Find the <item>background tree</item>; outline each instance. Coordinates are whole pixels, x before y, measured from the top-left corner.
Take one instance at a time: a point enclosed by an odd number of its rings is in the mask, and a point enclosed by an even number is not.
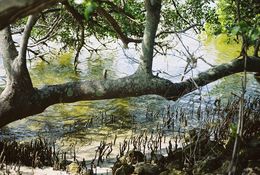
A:
[[[0,96],[0,116],[1,120],[0,127],[14,121],[32,115],[43,112],[48,106],[59,103],[68,103],[83,100],[92,100],[107,99],[127,97],[135,97],[150,94],[156,94],[174,100],[202,86],[226,76],[246,70],[250,72],[259,72],[260,60],[255,53],[252,57],[248,54],[247,58],[234,59],[232,62],[216,66],[191,78],[178,82],[173,82],[153,75],[152,70],[153,58],[155,53],[159,53],[163,54],[170,48],[170,44],[167,38],[170,34],[184,32],[192,28],[197,33],[202,29],[205,21],[211,21],[214,29],[223,30],[217,25],[224,26],[218,18],[222,15],[214,14],[215,9],[210,0],[198,0],[194,1],[188,0],[183,4],[176,1],[146,0],[143,2],[131,0],[126,2],[120,1],[87,0],[80,4],[76,4],[72,1],[60,0],[26,0],[22,1],[14,0],[0,2],[0,28],[4,30],[0,31],[1,52],[7,76],[7,82],[4,90]],[[136,72],[132,75],[118,79],[113,80],[109,79],[99,80],[69,82],[64,84],[48,85],[41,88],[34,87],[26,64],[27,51],[31,52],[44,60],[40,50],[31,49],[30,47],[42,44],[47,44],[47,41],[54,41],[62,43],[64,48],[74,48],[75,52],[75,70],[77,67],[78,59],[78,55],[81,49],[85,46],[87,47],[87,37],[94,36],[99,40],[109,37],[120,39],[125,46],[132,42],[137,44],[141,42],[141,50],[140,63]],[[22,38],[19,46],[19,50],[16,49],[15,44],[12,38],[12,33],[22,32]],[[241,28],[235,34],[242,37],[247,36],[248,30]],[[259,36],[258,29],[256,26],[255,29],[249,36]],[[251,37],[253,43],[258,43],[259,37]],[[28,15],[33,15],[17,21],[17,19]],[[93,50],[89,47],[90,52],[95,52],[98,50]],[[231,30],[237,30],[235,25]],[[248,10],[246,7],[239,10]],[[255,49],[258,54],[259,47]],[[258,2],[253,2],[257,6]],[[246,59],[246,67],[244,67]]]

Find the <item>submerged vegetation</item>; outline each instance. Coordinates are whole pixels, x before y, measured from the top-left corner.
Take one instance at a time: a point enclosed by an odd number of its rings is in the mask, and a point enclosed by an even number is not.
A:
[[[96,175],[102,166],[111,167],[106,173],[116,175],[132,175],[213,174],[259,174],[260,136],[260,99],[254,91],[259,91],[255,80],[259,81],[260,71],[260,60],[259,56],[260,44],[259,11],[260,3],[256,0],[185,0],[181,1],[171,0],[106,0],[1,0],[0,5],[0,52],[6,75],[0,77],[5,89],[0,88],[0,174],[23,174],[21,167],[27,166],[43,168],[47,166],[73,174]],[[210,45],[207,56],[201,51],[201,44],[194,50],[191,45],[186,45],[194,35],[202,38],[206,36],[205,45]],[[164,67],[155,59],[164,57],[166,69],[154,67]],[[127,58],[130,64],[121,64],[121,57]],[[200,70],[199,64],[205,64],[207,69]],[[133,49],[134,57],[128,55]],[[174,61],[167,65],[173,57]]]
[[[112,158],[114,164],[112,171],[114,175],[130,174],[135,173],[140,175],[145,174],[149,175],[186,174],[200,174],[213,173],[224,174],[228,172],[232,155],[233,146],[236,135],[236,130],[239,111],[239,107],[240,98],[234,97],[224,104],[217,98],[213,104],[205,104],[193,111],[184,111],[185,107],[181,108],[172,108],[169,106],[160,111],[147,111],[146,117],[148,121],[162,119],[156,127],[139,130],[132,127],[132,134],[128,137],[120,139],[115,135],[110,139],[101,141],[99,146],[96,147],[96,153],[94,157],[86,157],[82,160],[78,160],[76,145],[72,146],[69,152],[64,151],[53,141],[41,138],[36,139],[30,142],[21,142],[13,140],[2,140],[0,143],[2,169],[14,169],[19,172],[19,166],[25,165],[35,167],[52,166],[57,170],[65,170],[70,171],[71,166],[76,166],[76,172],[80,174],[95,174],[96,168]],[[244,126],[243,135],[237,156],[237,174],[243,173],[256,174],[260,172],[259,166],[260,126],[260,109],[259,98],[248,97],[245,101]],[[194,116],[200,123],[199,128],[192,128],[189,120]],[[110,157],[112,152],[118,156]],[[13,164],[11,167],[4,164]],[[104,120],[96,118],[95,120]]]

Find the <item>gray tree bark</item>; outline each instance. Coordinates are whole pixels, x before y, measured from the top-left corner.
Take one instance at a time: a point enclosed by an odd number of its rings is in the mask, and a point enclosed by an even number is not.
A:
[[[0,95],[0,127],[17,120],[25,117],[43,112],[48,106],[59,103],[69,103],[84,100],[92,100],[109,99],[127,97],[135,97],[143,95],[154,94],[162,96],[169,99],[175,100],[188,93],[193,91],[202,86],[226,76],[243,71],[244,67],[244,59],[236,59],[229,63],[220,65],[200,74],[196,78],[191,78],[182,82],[174,83],[168,80],[161,78],[152,75],[153,49],[157,29],[160,18],[160,14],[161,0],[145,0],[146,11],[146,25],[142,44],[141,63],[136,73],[130,76],[115,80],[99,80],[71,82],[63,84],[49,85],[39,89],[33,87],[26,65],[26,50],[31,30],[37,19],[36,15],[30,16],[26,25],[20,49],[19,54],[14,45],[11,35],[9,26],[0,32],[0,47],[3,58],[4,65],[7,73],[7,83],[5,89]],[[27,0],[22,1],[16,0],[11,0],[11,3],[5,7],[1,7],[1,3],[5,1],[0,1],[0,20],[4,9],[10,9],[14,3],[19,1],[17,8],[21,9],[21,13],[27,14],[23,10],[33,6],[38,3],[42,3],[40,8],[44,8],[57,1]],[[248,57],[247,62],[247,71],[252,72],[259,72],[260,62],[260,57]],[[6,23],[9,24],[12,20]]]
[[[37,13],[48,7],[49,7],[59,2],[61,2],[64,0],[0,0],[0,30],[6,27],[10,24],[14,22],[18,19],[32,14]]]
[[[152,74],[153,52],[155,39],[158,26],[160,19],[161,4],[161,0],[152,0],[154,1],[149,0],[145,0],[146,16],[146,22],[143,39],[142,44],[142,49],[141,60],[139,68],[140,73],[144,73],[148,75],[152,75]]]

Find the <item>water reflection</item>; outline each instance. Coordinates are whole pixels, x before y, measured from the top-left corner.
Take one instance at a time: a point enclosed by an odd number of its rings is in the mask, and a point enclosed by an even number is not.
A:
[[[178,108],[186,109],[187,112],[197,109],[203,101],[203,105],[212,103],[217,98],[228,99],[231,93],[239,94],[241,90],[241,74],[237,74],[213,83],[183,97],[176,102],[168,101],[164,98],[152,95],[135,98],[116,99],[112,100],[87,101],[68,104],[60,104],[49,107],[44,113],[14,122],[5,127],[1,131],[1,137],[10,137],[23,140],[38,136],[45,136],[50,138],[77,139],[83,142],[88,142],[93,139],[99,139],[109,135],[115,132],[126,132],[130,129],[143,128],[151,129],[162,123],[163,112],[169,105],[174,111]],[[94,55],[90,58],[84,58],[85,52],[83,51],[80,58],[79,72],[75,75],[73,63],[73,52],[61,53],[55,59],[50,57],[52,65],[41,61],[34,64],[30,70],[31,77],[35,86],[40,87],[45,84],[55,84],[78,80],[103,79],[103,74],[104,70],[108,70],[108,78],[112,79],[125,76],[134,73],[138,66],[138,53],[131,46],[127,53],[127,58],[121,48],[112,51],[105,51],[100,55]],[[190,52],[199,57],[203,57],[208,63],[213,64],[220,62],[228,61],[227,58],[234,58],[237,54],[238,47],[234,47],[231,45],[224,45],[233,49],[228,52],[219,47],[219,38],[207,40],[202,38],[203,44],[187,36],[183,36],[184,42],[188,45]],[[176,50],[181,50],[182,46],[176,45],[174,50],[170,51],[168,55],[164,56],[155,56],[153,70],[160,73],[159,76],[175,81],[180,81],[186,65],[186,59],[183,52],[176,52]],[[250,74],[248,80],[248,95],[256,95],[260,93],[259,86]],[[202,60],[198,60],[197,68],[185,75],[184,79],[190,76],[195,75],[202,71],[204,71],[210,67],[207,63]],[[191,115],[187,114],[189,126],[199,126],[198,119]],[[147,113],[153,113],[159,116],[152,118],[147,118]]]

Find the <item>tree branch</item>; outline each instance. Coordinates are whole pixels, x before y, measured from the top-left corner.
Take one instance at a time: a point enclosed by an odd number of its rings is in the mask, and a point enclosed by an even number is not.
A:
[[[190,24],[190,22],[185,19],[181,14],[178,9],[178,7],[175,1],[176,0],[172,0],[172,2],[175,8],[177,14],[186,24]]]
[[[122,8],[118,6],[111,1],[103,0],[98,0],[100,4],[101,3],[104,3],[110,6],[112,9],[111,11],[114,11],[120,13],[124,15],[128,18],[134,21],[135,19],[135,17],[129,13],[128,13]]]
[[[76,10],[75,9],[74,7],[70,5],[68,1],[63,1],[62,3],[65,7],[71,14],[76,20],[80,25],[83,25],[83,20],[84,22],[85,17]]]
[[[223,64],[210,69],[204,72],[199,74],[196,78],[191,78],[183,82],[173,83],[168,80],[156,77],[148,77],[144,75],[135,74],[131,76],[115,80],[86,81],[82,82],[74,82],[58,85],[46,86],[38,91],[41,94],[49,94],[44,96],[43,104],[47,104],[47,106],[58,103],[68,103],[77,101],[82,100],[92,100],[107,99],[127,97],[134,97],[143,95],[154,94],[160,95],[165,97],[171,99],[175,100],[186,94],[195,90],[199,87],[206,85],[214,81],[224,77],[235,73],[242,72],[244,67],[244,59],[236,59],[229,63]],[[256,57],[249,57],[247,70],[249,72],[258,72],[260,64],[260,58]]]
[[[200,87],[226,76],[243,71],[244,67],[244,59],[236,59],[229,63],[223,64],[199,74],[196,78],[191,78],[183,82],[175,83],[165,79],[153,76],[147,76],[147,74],[138,74],[115,80],[105,79],[107,80],[100,80],[73,82],[56,85],[49,85],[37,90],[31,91],[31,94],[17,96],[17,99],[12,101],[12,108],[6,106],[6,100],[9,96],[5,98],[0,98],[0,119],[1,117],[0,127],[18,119],[43,112],[48,106],[58,103],[69,103],[84,100],[92,100],[109,99],[127,97],[135,97],[143,95],[154,94],[162,96],[170,99],[175,100],[186,94],[195,90]],[[260,58],[256,57],[247,57],[247,72],[259,72],[260,62]]]
[[[172,2],[175,8],[177,14],[187,25],[191,25],[192,26],[193,25],[192,22],[190,22],[183,17],[179,11],[178,9],[178,7],[175,1],[175,0],[172,0]],[[195,29],[195,32],[198,33]],[[195,25],[194,27],[196,27]],[[192,25],[191,24],[192,24]]]
[[[59,15],[50,26],[51,26],[48,30],[48,32],[43,37],[36,41],[35,42],[34,44],[28,46],[30,47],[34,47],[40,44],[44,43],[53,36],[54,36],[57,31],[58,30],[55,30],[60,23],[61,23],[62,19],[61,15],[60,17]]]
[[[101,7],[98,7],[96,10],[98,14],[106,18],[106,19],[113,28],[115,32],[116,32],[120,39],[126,47],[130,42],[139,43],[143,40],[137,39],[135,39],[129,38],[125,35],[121,29],[121,28],[117,22],[106,10]]]
[[[43,61],[47,63],[48,64],[50,64],[50,62],[45,59],[44,60],[44,55],[48,54],[50,53],[41,53],[41,54],[38,52],[34,50],[28,48],[27,50],[35,55],[35,57],[34,58],[30,58],[30,60],[34,60],[33,59],[38,57],[39,58]]]
[[[29,17],[25,27],[23,35],[21,41],[20,45],[19,56],[18,56],[20,60],[22,65],[26,65],[26,54],[28,43],[32,29],[38,19],[39,16],[37,15],[33,15],[29,16]]]
[[[0,3],[0,29],[2,29],[8,26],[8,24],[10,24],[17,20],[18,19],[27,16],[31,14],[37,13],[43,10],[44,9],[49,7],[59,2],[61,2],[64,0],[22,0],[24,1],[18,0],[1,0]]]
[[[175,87],[177,85],[178,88],[174,88],[175,92],[173,93],[167,92],[166,97],[170,99],[175,100],[190,92],[191,92],[197,89],[197,87],[201,87],[206,85],[217,80],[230,75],[244,71],[244,67],[245,59],[241,57],[238,59],[236,59],[228,63],[222,64],[208,70],[199,74],[198,75],[197,77],[188,79],[182,82],[178,83],[174,83]],[[258,57],[247,57],[247,64],[246,71],[249,72],[260,72],[259,68],[260,64],[260,58]]]
[[[84,34],[85,29],[84,25],[79,25],[77,32],[77,37],[78,45],[75,47],[77,47],[76,49],[76,53],[74,59],[74,67],[75,71],[77,70],[78,62],[79,62],[78,60],[80,52],[83,47],[85,43],[85,32]],[[80,31],[80,38],[79,35],[79,29]]]
[[[157,34],[156,37],[159,37],[164,34],[173,34],[180,33],[184,33],[189,30],[193,28],[199,26],[203,26],[200,24],[193,24],[189,26],[184,29],[180,30],[165,31],[162,31]]]

